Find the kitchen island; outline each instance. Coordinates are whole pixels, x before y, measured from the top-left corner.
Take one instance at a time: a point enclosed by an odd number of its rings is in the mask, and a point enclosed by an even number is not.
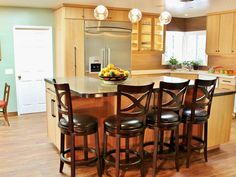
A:
[[[103,122],[106,117],[115,113],[116,111],[116,99],[117,85],[111,85],[103,83],[103,81],[97,78],[85,76],[86,77],[68,78],[56,78],[57,83],[69,83],[72,95],[72,99],[73,111],[77,113],[86,113],[94,115],[98,118],[99,126],[99,131],[100,141],[102,144],[103,126]],[[229,141],[231,127],[232,115],[234,103],[234,95],[236,92],[235,90],[231,90],[221,89],[217,88],[214,95],[211,113],[208,126],[209,126],[208,133],[208,149],[218,148],[220,145]],[[57,125],[58,121],[57,110],[56,98],[53,84],[52,79],[45,79],[46,83],[47,101],[48,135],[52,142],[59,148],[60,140],[60,131]],[[123,82],[123,84],[141,85],[146,83],[155,82],[154,91],[158,91],[160,81],[175,83],[186,81],[186,79],[179,79],[181,78],[163,76],[157,77],[141,77],[130,78]],[[145,141],[149,141],[153,139],[152,131],[147,130],[146,134]],[[202,127],[195,127],[194,132],[201,136],[202,132]],[[109,145],[111,146],[115,143],[111,140],[109,140]],[[89,142],[94,142],[93,137],[89,137]],[[193,84],[193,81],[190,82],[190,88]],[[134,145],[136,140],[134,139]]]

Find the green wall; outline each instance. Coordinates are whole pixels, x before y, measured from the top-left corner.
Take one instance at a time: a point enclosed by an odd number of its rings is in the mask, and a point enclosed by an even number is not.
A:
[[[16,97],[15,74],[14,57],[13,38],[13,26],[17,25],[36,26],[53,26],[54,21],[53,14],[53,10],[49,9],[29,8],[22,8],[4,7],[0,7],[0,39],[1,43],[2,61],[0,61],[0,99],[2,99],[4,86],[5,82],[9,83],[11,87],[11,91],[8,110],[10,112],[16,112],[17,110]],[[7,68],[11,68],[14,70],[14,74],[12,75],[5,75],[5,69]]]

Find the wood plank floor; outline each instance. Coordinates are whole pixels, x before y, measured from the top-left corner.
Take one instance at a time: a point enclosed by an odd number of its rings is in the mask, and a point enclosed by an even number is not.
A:
[[[46,114],[42,113],[38,114],[31,114],[18,117],[10,117],[11,128],[0,124],[0,177],[70,177],[70,170],[69,166],[65,165],[64,174],[60,174],[58,171],[59,163],[59,157],[57,151],[49,141],[47,137],[46,118]],[[229,143],[222,145],[220,149],[209,152],[209,162],[205,163],[201,158],[198,154],[197,158],[201,160],[194,161],[189,169],[185,168],[184,162],[182,162],[180,172],[175,171],[173,162],[165,163],[161,168],[157,176],[164,177],[171,177],[169,176],[178,177],[236,177],[236,121],[234,118],[232,127],[231,140]],[[95,167],[81,167],[77,169],[77,176],[82,177],[93,177],[97,176]],[[121,176],[136,177],[141,175],[137,169],[126,172],[122,172]],[[147,176],[151,176],[152,169],[151,167],[151,163],[147,162],[145,168],[147,172]],[[110,167],[105,176],[114,176],[114,168]]]

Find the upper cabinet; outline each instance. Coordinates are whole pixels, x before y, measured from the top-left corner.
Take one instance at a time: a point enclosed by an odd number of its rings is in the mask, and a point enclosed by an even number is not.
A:
[[[235,56],[236,54],[236,13],[234,13],[234,27],[233,38],[232,47],[233,45],[232,50],[232,52]]]
[[[220,15],[220,27],[219,44],[219,53],[222,54],[231,54],[232,50],[232,46],[233,32],[234,24],[233,26],[234,18],[234,14],[232,13],[226,13],[228,14],[224,14]]]
[[[213,54],[218,52],[219,48],[219,36],[220,32],[219,34],[220,24],[220,15],[211,15],[213,16],[208,16],[207,19],[207,44],[206,49],[208,54]]]
[[[84,9],[82,8],[69,7],[65,7],[63,8],[64,12],[64,17],[68,19],[83,19],[84,17]]]
[[[207,46],[206,50],[207,54],[212,55],[231,55],[235,53],[234,50],[236,32],[235,28],[236,28],[235,13],[224,13],[220,14],[210,15],[207,18]]]
[[[164,42],[164,26],[160,24],[158,18],[154,16],[144,15],[141,21],[138,23],[133,24],[132,29],[132,50],[135,51],[146,51],[151,52],[149,51],[159,52],[163,53],[164,49],[163,50]]]
[[[107,9],[109,10],[108,17],[106,20],[113,21],[127,22],[129,21],[128,16],[128,11],[118,10],[113,10]],[[94,16],[94,9],[90,8],[85,8],[84,11],[84,19],[87,20],[96,20]]]

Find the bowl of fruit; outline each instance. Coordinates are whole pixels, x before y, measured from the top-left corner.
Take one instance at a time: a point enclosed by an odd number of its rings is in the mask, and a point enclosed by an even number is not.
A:
[[[109,84],[116,84],[120,83],[124,81],[128,78],[129,74],[129,71],[127,71],[115,66],[114,64],[109,64],[99,72],[99,76],[101,80],[103,80],[104,83]]]

